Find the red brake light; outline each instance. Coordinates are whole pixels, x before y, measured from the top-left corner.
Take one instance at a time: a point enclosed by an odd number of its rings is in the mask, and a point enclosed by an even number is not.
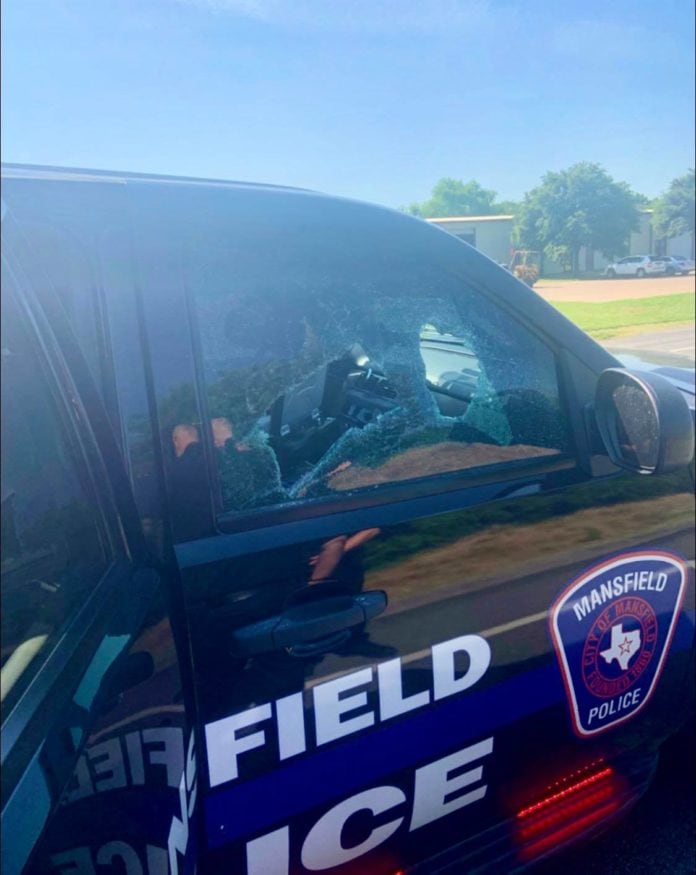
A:
[[[516,817],[516,841],[520,851],[520,858],[525,861],[541,855],[550,850],[581,834],[618,809],[620,802],[620,781],[613,769],[600,763],[594,763],[585,769],[574,773],[559,781],[547,789],[546,795],[518,811]]]

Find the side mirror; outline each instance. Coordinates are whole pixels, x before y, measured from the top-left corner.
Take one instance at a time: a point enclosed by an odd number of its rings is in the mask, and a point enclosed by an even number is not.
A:
[[[624,369],[606,369],[600,376],[595,397],[595,414],[598,428],[611,461],[617,466],[643,474],[656,474],[687,466],[694,456],[694,423],[692,413],[684,396],[672,383],[657,374],[632,372]]]

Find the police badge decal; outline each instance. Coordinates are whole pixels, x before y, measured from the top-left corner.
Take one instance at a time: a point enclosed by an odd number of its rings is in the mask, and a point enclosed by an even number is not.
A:
[[[599,733],[634,716],[649,700],[657,684],[674,633],[685,591],[688,570],[685,561],[673,554],[659,551],[639,551],[615,557],[586,571],[564,590],[551,608],[549,622],[551,636],[558,659],[576,734],[585,737]]]

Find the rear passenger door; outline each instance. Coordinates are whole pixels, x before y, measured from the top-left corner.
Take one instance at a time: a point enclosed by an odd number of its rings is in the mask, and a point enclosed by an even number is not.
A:
[[[116,871],[154,874],[179,871],[195,844],[188,840],[188,810],[182,812],[179,785],[184,779],[188,737],[169,612],[159,576],[146,549],[120,457],[104,411],[52,287],[60,279],[31,235],[21,234],[13,217],[4,216],[2,279],[2,666],[0,673],[2,713],[2,872],[87,872],[99,875]],[[19,254],[33,253],[34,283],[25,274]]]
[[[617,747],[633,749],[664,734],[671,721],[659,707],[625,729],[580,741],[575,735],[548,631],[549,610],[558,596],[585,568],[638,547],[693,553],[685,520],[690,501],[687,471],[658,480],[617,475],[585,431],[584,408],[592,400],[597,374],[523,315],[543,309],[528,292],[517,310],[489,284],[515,282],[442,233],[388,213],[300,194],[218,187],[176,187],[142,183],[131,188],[143,298],[178,561],[189,626],[199,719],[205,740],[202,765],[203,871],[277,875],[324,871],[392,873],[442,853],[441,863],[514,865],[535,843],[516,831],[516,816],[565,773],[586,770]],[[659,685],[662,707],[685,667],[674,659]],[[588,343],[590,360],[610,364],[611,359]]]

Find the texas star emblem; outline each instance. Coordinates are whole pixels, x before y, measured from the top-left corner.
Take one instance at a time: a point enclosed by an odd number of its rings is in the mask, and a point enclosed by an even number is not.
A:
[[[550,611],[550,630],[563,678],[575,732],[581,736],[592,736],[630,718],[647,703],[655,689],[675,630],[687,581],[687,566],[680,557],[667,552],[647,551],[621,555],[592,568],[571,583],[559,596]]]

